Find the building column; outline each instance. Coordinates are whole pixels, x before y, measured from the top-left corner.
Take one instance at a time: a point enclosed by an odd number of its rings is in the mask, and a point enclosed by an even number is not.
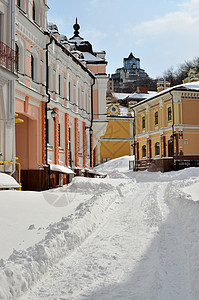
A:
[[[79,166],[79,154],[78,156],[79,148],[79,139],[78,124],[78,120],[79,119],[75,118],[75,165],[76,167]]]
[[[59,110],[58,108],[54,108],[54,109],[57,113],[57,115],[54,121],[54,162],[55,164],[59,164]]]
[[[42,102],[41,107],[41,113],[42,129],[42,164],[46,164],[46,119],[45,110],[46,102]]]
[[[151,141],[148,137],[147,139],[147,159],[150,159],[151,157]]]
[[[85,169],[86,165],[86,130],[85,126],[86,128],[86,124],[87,123],[83,122],[82,130],[83,142],[83,154],[82,152],[83,156],[83,166]]]
[[[91,154],[90,152],[91,158],[90,159],[91,163],[91,167],[93,170],[94,166],[94,156],[93,141],[93,134],[92,132],[91,139]]]
[[[67,113],[65,113],[65,162],[66,166],[69,166],[70,165],[69,160],[69,144],[68,146],[69,140],[69,114]]]

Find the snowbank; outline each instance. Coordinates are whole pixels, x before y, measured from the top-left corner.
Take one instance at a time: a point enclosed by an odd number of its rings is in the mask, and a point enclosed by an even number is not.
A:
[[[92,179],[85,179],[79,180],[80,187],[78,188],[78,179],[75,179],[73,183],[69,186],[70,191],[72,192],[76,191],[77,201],[78,197],[77,190],[84,191],[88,191],[88,187],[94,191],[89,198],[83,201],[80,201],[73,213],[64,217],[65,214],[62,207],[62,217],[61,221],[50,223],[51,215],[47,221],[49,224],[46,229],[44,238],[32,246],[24,250],[14,250],[13,252],[7,260],[3,259],[0,260],[0,299],[15,299],[21,295],[26,291],[47,271],[49,267],[56,263],[80,245],[101,223],[105,217],[110,206],[119,195],[118,190],[109,184],[101,184],[92,183]],[[35,193],[35,206],[46,216],[49,212],[48,208],[45,212],[43,211],[47,208],[42,207],[36,199],[40,193]],[[28,228],[33,229],[39,225],[34,222],[32,227]],[[66,193],[66,188],[62,188],[62,193]],[[28,215],[30,217],[32,212],[30,207]],[[33,213],[35,218],[36,209]],[[106,190],[106,197],[103,195]],[[26,199],[28,203],[30,199]]]
[[[0,172],[0,189],[4,189],[19,188],[20,186],[15,179],[11,176],[7,174],[3,173]]]
[[[120,172],[120,176],[122,176],[121,172],[125,172],[129,170],[129,161],[134,161],[135,159],[135,157],[133,156],[125,156],[121,157],[118,158],[114,159],[113,159],[100,165],[94,168],[98,172],[100,172],[98,171],[107,173],[112,176],[114,176],[114,171],[117,175],[116,176],[117,179],[119,174],[118,172]]]

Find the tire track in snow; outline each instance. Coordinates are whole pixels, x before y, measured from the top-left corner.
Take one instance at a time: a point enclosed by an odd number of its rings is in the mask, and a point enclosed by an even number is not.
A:
[[[144,183],[137,183],[135,187],[128,186],[124,186],[121,190],[123,197],[116,201],[108,213],[109,218],[77,249],[73,252],[69,259],[63,260],[62,263],[51,269],[50,274],[25,298],[33,300],[104,300],[139,300],[185,300],[189,299],[188,277],[186,264],[187,259],[180,222],[175,209],[167,199],[173,195],[168,192],[168,184],[164,182],[159,183],[149,182]]]

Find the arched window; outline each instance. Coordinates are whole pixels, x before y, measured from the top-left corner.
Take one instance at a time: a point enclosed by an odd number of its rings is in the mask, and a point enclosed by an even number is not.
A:
[[[160,144],[161,143],[157,142],[155,144],[155,154],[156,156],[160,155]]]
[[[40,60],[39,55],[35,48],[33,46],[31,49],[31,76],[32,80],[37,81],[35,82],[39,82],[40,78]]]
[[[34,57],[31,53],[31,76],[32,80],[35,80],[35,64]]]
[[[20,57],[19,56],[19,48],[16,42],[15,44],[15,48],[16,56]]]
[[[143,145],[142,148],[142,157],[145,158],[146,156],[146,145]]]
[[[15,50],[18,57],[18,69],[19,73],[24,74],[25,64],[25,53],[24,55],[25,50],[24,41],[22,41],[17,35],[16,37]]]

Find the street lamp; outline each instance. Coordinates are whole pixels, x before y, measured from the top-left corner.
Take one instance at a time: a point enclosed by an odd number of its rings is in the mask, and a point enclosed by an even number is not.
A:
[[[57,115],[57,113],[54,108],[49,108],[46,110],[51,111],[51,116],[53,119],[54,121]]]

